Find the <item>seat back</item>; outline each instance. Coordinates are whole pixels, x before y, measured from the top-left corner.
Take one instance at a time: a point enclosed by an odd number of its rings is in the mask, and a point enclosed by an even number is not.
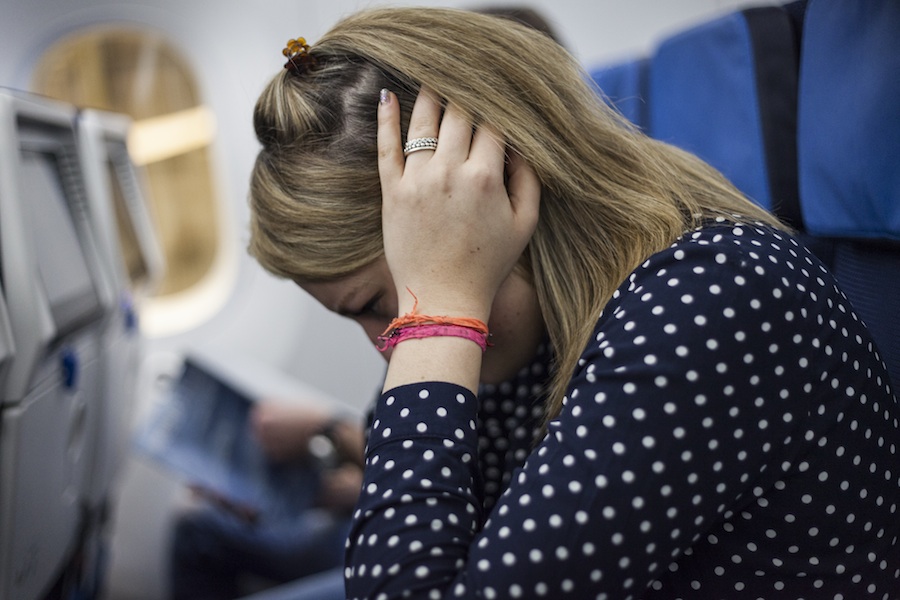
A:
[[[810,0],[805,19],[801,56],[798,113],[799,189],[804,220],[810,236],[834,242],[833,270],[858,314],[868,324],[891,374],[895,391],[900,380],[900,158],[900,24],[900,3],[895,0],[868,0],[859,3],[842,0]]]
[[[649,58],[640,57],[606,65],[592,69],[590,75],[593,81],[600,89],[606,101],[620,112],[631,122],[646,131],[648,117],[647,96],[647,88],[649,68]]]
[[[796,160],[796,118],[798,39],[795,21],[783,6],[764,6],[734,12],[671,36],[660,43],[650,63],[648,133],[655,138],[668,142],[696,154],[714,166],[754,201],[796,227],[802,227],[798,202]]]

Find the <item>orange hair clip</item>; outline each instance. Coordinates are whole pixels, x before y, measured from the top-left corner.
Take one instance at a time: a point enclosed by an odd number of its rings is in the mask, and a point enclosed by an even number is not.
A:
[[[314,68],[316,63],[315,58],[309,54],[309,46],[303,37],[288,40],[286,47],[282,50],[282,54],[288,59],[284,66],[285,69],[296,75],[301,75]]]

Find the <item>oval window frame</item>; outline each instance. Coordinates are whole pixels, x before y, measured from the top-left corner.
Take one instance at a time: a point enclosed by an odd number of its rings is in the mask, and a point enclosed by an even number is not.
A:
[[[101,24],[76,29],[46,48],[35,63],[31,79],[32,91],[80,106],[128,115],[133,121],[128,150],[146,182],[145,191],[167,267],[157,291],[138,300],[142,333],[151,338],[173,336],[203,324],[222,308],[232,291],[237,273],[237,253],[231,240],[234,227],[217,184],[215,161],[216,124],[212,111],[202,102],[199,79],[176,45],[161,32],[133,25]]]

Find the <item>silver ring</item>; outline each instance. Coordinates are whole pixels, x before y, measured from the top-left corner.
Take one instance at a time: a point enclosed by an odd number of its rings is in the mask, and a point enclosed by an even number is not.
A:
[[[403,152],[405,156],[421,150],[436,150],[438,142],[438,138],[434,137],[424,137],[422,138],[415,138],[407,141],[404,146]]]

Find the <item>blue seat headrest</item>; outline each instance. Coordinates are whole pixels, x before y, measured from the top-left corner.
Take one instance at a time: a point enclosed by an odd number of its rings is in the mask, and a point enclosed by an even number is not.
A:
[[[647,80],[649,65],[649,59],[641,57],[598,67],[590,71],[590,76],[600,89],[610,104],[616,108],[631,122],[641,128],[645,128],[647,120]]]
[[[802,208],[808,232],[821,236],[892,240],[900,240],[900,2],[893,0],[811,0],[806,11],[801,58],[798,128],[799,176]]]
[[[693,152],[719,170],[754,201],[796,225],[799,220],[796,156],[797,40],[796,26],[782,6],[752,8],[732,13],[677,34],[661,42],[651,62],[649,81],[649,133],[654,137]]]

